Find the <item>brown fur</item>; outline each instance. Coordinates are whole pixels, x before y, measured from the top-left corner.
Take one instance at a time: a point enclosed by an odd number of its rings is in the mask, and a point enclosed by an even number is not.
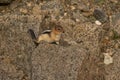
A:
[[[49,33],[51,34],[42,34],[39,36],[38,37],[36,41],[38,43],[41,41],[45,41],[50,43],[55,42],[58,44],[59,44],[59,41],[61,37],[61,35],[64,31],[62,27],[60,26],[57,26],[53,27],[51,32]]]

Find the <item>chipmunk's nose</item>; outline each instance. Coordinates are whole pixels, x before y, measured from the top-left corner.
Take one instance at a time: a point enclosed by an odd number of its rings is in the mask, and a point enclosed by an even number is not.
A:
[[[64,33],[65,33],[64,29],[63,32]]]

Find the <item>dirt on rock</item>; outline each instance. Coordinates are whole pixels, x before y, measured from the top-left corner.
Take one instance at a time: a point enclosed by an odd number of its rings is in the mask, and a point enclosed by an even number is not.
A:
[[[120,53],[120,24],[120,0],[12,0],[14,1],[8,0],[1,0],[0,5],[0,80],[120,80],[120,57],[119,59]],[[64,28],[65,32],[62,36],[60,41],[60,45],[50,44],[46,42],[42,42],[36,47],[28,32],[28,29],[33,29],[37,37],[42,31],[47,29],[51,29],[55,24],[59,24]],[[104,61],[105,59],[103,54],[112,53],[111,57],[113,58],[113,63],[109,64],[105,64]],[[95,22],[96,20],[100,21],[102,25],[97,25]]]

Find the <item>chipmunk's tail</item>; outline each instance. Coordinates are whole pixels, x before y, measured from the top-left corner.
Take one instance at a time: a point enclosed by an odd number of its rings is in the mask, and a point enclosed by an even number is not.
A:
[[[28,32],[33,40],[36,46],[38,46],[39,43],[36,43],[35,40],[37,39],[35,34],[33,30],[31,29],[29,29]]]
[[[33,40],[36,40],[36,37],[34,31],[31,29],[29,29],[28,32]]]

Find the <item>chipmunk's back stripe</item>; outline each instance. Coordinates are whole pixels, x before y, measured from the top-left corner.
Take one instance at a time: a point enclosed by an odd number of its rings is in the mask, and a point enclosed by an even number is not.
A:
[[[50,33],[52,31],[50,30],[46,30],[41,33],[43,34]]]
[[[52,32],[43,32],[45,33],[41,33],[44,34],[50,34]]]
[[[41,33],[43,34],[49,34],[47,35],[51,36],[51,30],[46,30]]]

